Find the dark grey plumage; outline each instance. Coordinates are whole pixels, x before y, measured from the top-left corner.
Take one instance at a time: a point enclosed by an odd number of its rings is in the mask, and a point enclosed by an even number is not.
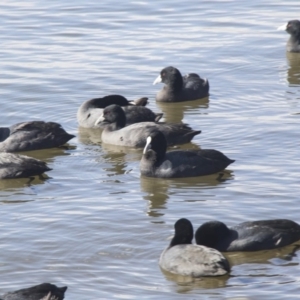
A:
[[[86,128],[99,128],[103,127],[101,123],[98,120],[102,114],[104,108],[112,104],[116,104],[122,107],[125,112],[127,120],[126,125],[140,122],[151,121],[156,122],[162,117],[163,113],[155,113],[145,106],[148,98],[141,98],[135,101],[129,101],[124,97],[120,95],[111,95],[101,98],[96,98],[89,100],[85,101],[79,108],[77,114],[77,120],[80,126]]]
[[[24,178],[43,174],[45,172],[53,169],[49,168],[45,162],[23,155],[16,154],[12,153],[8,153],[2,152],[4,153],[0,153],[0,179]]]
[[[121,146],[125,146],[137,148],[141,148],[145,146],[147,137],[152,130],[160,130],[165,136],[168,145],[182,144],[190,142],[194,136],[200,133],[202,131],[195,131],[185,124],[170,124],[150,122],[142,122],[130,125],[125,127],[126,121],[126,117],[124,112],[120,106],[116,105],[110,105],[104,109],[102,118],[99,121],[107,124],[103,130],[101,138],[104,143]]]
[[[62,300],[64,299],[64,295],[67,289],[67,287],[58,287],[55,285],[48,283],[45,283],[31,287],[22,289],[12,292],[7,293],[1,296],[0,295],[0,300]]]
[[[161,82],[165,84],[163,88],[157,93],[156,97],[156,101],[165,102],[178,102],[194,100],[200,99],[208,96],[209,90],[209,83],[207,79],[203,79],[197,74],[193,73],[187,74],[183,78],[179,70],[174,67],[170,66],[163,69],[160,74],[156,79],[153,84]]]
[[[212,221],[202,224],[197,230],[195,235],[196,243],[203,246],[211,247],[223,252],[228,251],[254,251],[274,249],[288,245],[300,240],[300,225],[291,220],[281,219],[276,219],[272,220],[265,220],[245,222],[229,228],[223,223],[218,221]]]
[[[164,135],[158,131],[152,131],[147,139],[147,143],[144,149],[142,158],[140,164],[140,170],[142,175],[149,177],[174,178],[179,177],[189,177],[209,175],[223,170],[230,164],[235,161],[230,159],[221,152],[213,149],[195,150],[179,150],[166,152],[167,147]]]
[[[0,128],[0,152],[15,152],[37,150],[56,147],[62,146],[75,136],[68,133],[62,128],[60,124],[54,122],[34,121],[24,122],[16,124],[8,128],[4,127]]]
[[[282,26],[278,27],[278,30],[284,30],[291,35],[290,36],[290,37],[288,41],[287,40],[286,50],[289,52],[300,52],[300,21],[298,20],[292,20]]]
[[[231,270],[228,262],[224,256],[221,253],[214,249],[202,246],[192,244],[193,234],[193,227],[190,221],[184,218],[177,220],[174,226],[175,230],[175,234],[170,244],[162,253],[159,260],[159,264],[161,268],[171,273],[186,276],[196,277],[209,276],[218,276],[226,274]]]

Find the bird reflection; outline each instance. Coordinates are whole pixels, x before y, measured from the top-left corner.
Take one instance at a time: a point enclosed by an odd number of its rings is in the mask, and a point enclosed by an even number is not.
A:
[[[150,217],[159,217],[164,215],[161,210],[165,209],[166,208],[165,204],[169,198],[168,191],[168,184],[167,180],[160,180],[156,178],[146,177],[141,176],[140,180],[142,189],[146,194],[143,198],[148,201],[148,208],[147,212]]]
[[[295,53],[287,52],[287,58],[289,66],[289,68],[287,72],[287,79],[290,85],[292,86],[294,85],[299,86],[300,84],[300,55],[299,53]]]
[[[299,114],[299,103],[300,81],[300,53],[296,53],[286,52],[288,64],[287,75],[287,80],[289,84],[289,85],[286,92],[286,98],[290,106],[291,110],[293,114]]]
[[[170,123],[182,123],[182,121],[184,117],[184,113],[190,111],[197,112],[195,113],[199,114],[199,109],[207,109],[209,106],[209,97],[206,97],[201,99],[192,101],[171,103],[160,102],[156,102],[157,105],[163,113],[163,117],[165,122]]]
[[[106,162],[110,162],[110,167],[105,170],[111,172],[106,175],[108,176],[112,176],[124,174],[128,172],[128,164],[131,162],[136,162],[141,160],[142,154],[142,149],[135,149],[127,147],[123,147],[107,144],[102,143],[102,158],[104,158]]]
[[[30,187],[36,185],[44,184],[48,178],[51,178],[51,172],[44,174],[41,176],[35,176],[31,178],[22,178],[14,179],[0,180],[0,190],[14,190],[26,187]],[[40,150],[21,152],[20,153],[46,162],[51,168],[51,165],[55,160],[56,157],[61,156],[66,156],[71,154],[69,152],[65,151],[65,147],[58,148],[53,148]],[[74,146],[66,146],[70,149],[77,148]]]
[[[37,176],[30,178],[26,178],[10,179],[0,180],[0,190],[3,191],[10,191],[12,192],[19,189],[33,186],[34,185],[39,185],[44,184],[47,178],[49,178],[47,175],[43,174],[43,178]],[[5,201],[7,200],[1,201],[0,199],[0,202],[6,203],[12,203],[12,201]],[[27,202],[29,201],[25,201],[20,200],[16,202]],[[14,203],[16,203],[15,200]]]
[[[164,213],[163,210],[167,208],[166,204],[170,196],[170,195],[174,193],[174,189],[192,188],[196,189],[201,188],[206,189],[215,188],[229,180],[233,180],[233,172],[228,170],[211,175],[198,177],[180,178],[170,179],[154,178],[141,176],[140,180],[141,186],[142,191],[146,193],[143,198],[148,201],[148,207],[147,214],[151,217],[159,217],[165,214]]]
[[[101,135],[102,129],[98,129],[86,128],[79,127],[78,131],[79,141],[86,145],[101,145],[101,156],[105,161],[109,163],[109,167],[105,169],[108,173],[107,174],[108,177],[117,175],[126,174],[126,151],[121,151],[124,149],[117,148],[114,146],[101,143]]]
[[[270,250],[259,251],[249,252],[223,252],[222,254],[227,258],[229,262],[231,267],[236,265],[247,264],[258,264],[273,263],[277,265],[279,264],[284,265],[291,261],[295,255],[296,251],[300,249],[300,245],[296,243],[296,244],[291,245],[281,248],[274,249]]]
[[[81,143],[86,145],[95,144],[100,144],[101,142],[101,137],[102,129],[98,128],[92,129],[94,128],[87,128],[79,127],[78,130],[78,138]]]
[[[227,286],[227,282],[230,277],[229,275],[220,276],[216,277],[206,277],[196,278],[185,276],[170,273],[162,269],[161,270],[162,272],[165,276],[167,280],[176,282],[179,286],[177,288],[179,293],[185,293],[190,291],[196,288],[213,289],[223,287]]]
[[[263,264],[284,265],[291,264],[290,260],[291,261],[296,254],[295,254],[298,249],[299,251],[300,245],[296,243],[296,244],[281,248],[277,249],[263,251],[249,252],[226,252],[222,254],[229,260],[231,268],[234,268],[234,266],[241,265],[238,272],[246,272],[247,276],[251,276],[251,269],[253,269],[253,276],[257,276],[257,264]],[[225,287],[232,276],[231,274],[218,277],[209,277],[195,278],[183,276],[172,274],[162,269],[161,270],[162,272],[168,280],[176,282],[178,285],[177,290],[181,293],[185,293],[190,291],[196,288],[213,289],[223,287]],[[251,268],[251,263],[253,265]],[[259,269],[261,272],[261,267]],[[235,277],[236,275],[232,275]]]

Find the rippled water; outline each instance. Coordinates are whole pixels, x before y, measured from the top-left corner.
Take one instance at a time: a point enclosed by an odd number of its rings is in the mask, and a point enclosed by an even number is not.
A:
[[[29,153],[33,156],[47,161],[52,169],[45,181],[36,180],[30,185],[26,179],[0,182],[1,228],[0,249],[1,293],[46,281],[69,286],[65,299],[195,299],[200,296],[212,299],[296,298],[299,294],[299,252],[292,256],[293,247],[249,254],[233,253],[227,255],[233,268],[230,276],[191,281],[162,273],[158,266],[158,257],[173,235],[173,223],[180,217],[190,218],[195,227],[208,220],[219,219],[231,225],[244,221],[271,218],[288,218],[300,222],[299,191],[300,54],[285,54],[285,45],[288,35],[284,32],[277,32],[276,28],[291,19],[299,18],[299,1],[203,1],[199,2],[169,1],[74,1],[70,2],[29,0],[25,1],[1,1],[0,8],[2,22],[0,32],[2,41],[0,50],[1,126],[34,119],[57,121],[77,137],[70,141],[70,149],[54,149]],[[121,94],[132,100],[146,95],[150,100],[150,108],[158,112],[163,110],[166,121],[185,122],[202,131],[187,147],[217,148],[236,161],[221,180],[214,176],[187,179],[165,180],[139,177],[139,164],[142,151],[121,149],[101,144],[98,131],[78,130],[76,119],[76,110],[85,99],[115,93]],[[160,70],[167,65],[177,66],[183,73],[196,72],[209,79],[211,88],[209,99],[168,105],[155,103],[154,95],[162,87],[152,85]]]

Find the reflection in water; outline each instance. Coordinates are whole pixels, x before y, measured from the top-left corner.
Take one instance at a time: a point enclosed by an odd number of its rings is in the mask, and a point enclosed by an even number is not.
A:
[[[229,262],[231,267],[237,265],[253,263],[258,264],[273,263],[277,265],[284,265],[288,262],[292,260],[295,255],[296,251],[300,249],[298,244],[293,244],[295,245],[290,245],[282,248],[269,250],[249,252],[224,252],[223,255],[227,258]]]
[[[105,171],[108,172],[107,175],[108,177],[118,175],[125,174],[127,165],[126,154],[125,152],[112,152],[108,151],[108,152],[102,154],[102,157],[107,163],[108,161],[110,166],[107,168],[105,168]]]
[[[105,162],[109,163],[109,167],[103,169],[107,172],[107,176],[109,177],[117,175],[125,174],[126,172],[127,163],[128,159],[127,160],[126,154],[131,150],[126,147],[120,147],[112,145],[106,144],[101,144],[101,129],[84,128],[78,127],[78,133],[79,141],[86,145],[95,144],[100,146],[102,150],[101,156]],[[138,160],[142,156],[138,152]]]
[[[29,187],[33,190],[32,186],[37,185],[44,184],[49,177],[51,177],[51,170],[41,176],[36,176],[29,178],[22,178],[14,179],[0,180],[0,190],[4,190],[15,191],[13,190]],[[66,156],[71,154],[66,152],[64,147],[59,148],[54,148],[38,150],[32,151],[20,152],[20,154],[26,155],[46,162],[50,168],[54,168],[50,164],[54,162],[55,157],[62,156]],[[72,148],[76,148],[73,145]]]
[[[141,186],[142,191],[147,194],[142,197],[148,201],[148,215],[152,217],[158,217],[164,214],[162,210],[166,208],[165,205],[168,199],[170,194],[174,193],[173,189],[177,189],[179,190],[192,188],[193,189],[206,189],[215,188],[228,180],[233,180],[233,172],[226,170],[225,171],[214,174],[213,175],[197,177],[181,178],[171,179],[153,178],[141,176],[140,180]]]
[[[261,251],[251,252],[227,252],[222,254],[229,260],[229,262],[232,269],[235,265],[246,264],[253,264],[253,268],[247,268],[247,276],[251,276],[251,269],[253,272],[253,276],[258,276],[257,271],[257,264],[270,264],[284,266],[290,265],[293,258],[297,250],[299,250],[300,245],[295,244],[286,247],[272,250]],[[168,280],[175,281],[178,285],[177,291],[181,293],[185,293],[190,291],[196,288],[202,288],[207,289],[225,287],[230,279],[231,275],[227,275],[218,277],[209,277],[195,278],[184,276],[172,274],[162,269],[161,270],[162,272]],[[260,266],[259,268],[260,272],[262,272],[261,276],[265,276]],[[245,272],[244,267],[241,272]]]
[[[38,176],[32,177],[33,178],[28,178],[10,179],[0,180],[0,190],[2,191],[4,190],[8,192],[13,192],[14,190],[23,189],[27,187],[30,188],[32,187],[30,186],[44,184],[46,179],[49,177],[45,174],[43,174],[43,179]],[[6,200],[2,201],[5,202],[5,201]]]
[[[287,75],[287,80],[289,84],[289,87],[287,88],[286,97],[290,106],[291,106],[292,112],[294,114],[299,114],[300,81],[300,54],[298,53],[292,53],[288,52],[286,53],[288,64]]]
[[[140,180],[142,189],[146,194],[143,198],[148,201],[148,210],[147,212],[149,216],[154,217],[158,217],[163,215],[163,213],[159,210],[166,209],[165,204],[169,198],[168,191],[168,181],[166,180],[160,180],[160,179],[141,176]]]
[[[229,278],[229,275],[220,276],[216,277],[208,277],[194,278],[186,276],[178,275],[170,273],[162,269],[161,270],[162,272],[169,281],[174,281],[178,284],[177,291],[180,293],[185,293],[190,291],[196,288],[210,289],[215,288],[225,287]]]
[[[112,176],[117,175],[124,174],[128,172],[127,167],[128,163],[132,161],[140,161],[142,154],[142,149],[135,149],[127,147],[122,147],[103,143],[102,146],[103,153],[102,156],[105,160],[105,161],[110,163],[112,165],[108,168],[104,170],[112,172],[112,174],[107,173],[107,176]]]
[[[126,169],[127,165],[126,162],[125,153],[121,153],[108,153],[103,155],[102,157],[103,157],[105,161],[109,161],[110,165],[108,168],[105,168],[108,177],[124,174],[126,173]]]
[[[101,142],[101,135],[102,129],[98,129],[86,128],[78,127],[78,138],[80,142],[87,145],[92,144],[100,144]]]
[[[187,111],[191,110],[197,112],[198,115],[200,110],[201,113],[201,109],[205,108],[206,110],[209,106],[209,97],[206,97],[201,99],[192,101],[174,103],[156,102],[157,105],[164,114],[163,117],[166,123],[181,123],[184,117],[184,113]]]
[[[299,86],[300,84],[300,55],[299,53],[295,53],[287,52],[287,58],[289,66],[289,68],[287,72],[287,79],[290,85],[294,85]]]
[[[68,145],[57,148],[44,149],[40,150],[31,151],[23,152],[19,152],[19,153],[44,161],[48,163],[53,162],[55,157],[62,156],[66,156],[70,155],[70,153],[65,151],[67,150],[76,149],[76,146],[71,146],[67,144]]]

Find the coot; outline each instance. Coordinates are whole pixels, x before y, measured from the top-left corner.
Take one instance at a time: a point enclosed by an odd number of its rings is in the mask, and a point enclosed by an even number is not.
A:
[[[202,224],[197,230],[195,235],[196,243],[202,245],[216,249],[223,252],[228,251],[255,251],[273,249],[285,246],[294,243],[300,239],[300,225],[299,225],[293,221],[284,219],[275,219],[273,220],[265,220],[244,222],[235,226],[229,228],[223,223],[219,221],[212,221]]]
[[[170,244],[162,253],[159,260],[159,266],[163,269],[171,273],[186,276],[196,277],[209,276],[218,276],[226,274],[230,271],[229,263],[221,253],[214,249],[202,246],[192,244],[193,234],[193,227],[190,221],[184,218],[177,220],[174,226],[175,228],[175,234]]]
[[[170,66],[163,69],[160,74],[156,79],[153,84],[156,84],[160,82],[164,83],[166,85],[156,94],[156,101],[165,102],[178,102],[194,100],[200,99],[208,96],[209,88],[209,83],[207,79],[202,79],[198,74],[192,73],[188,74],[183,77],[178,69],[174,67]]]
[[[1,296],[0,295],[0,300],[62,300],[64,299],[64,295],[67,289],[67,286],[63,287],[58,287],[55,285],[48,283],[45,283],[31,287],[22,289],[12,292],[7,293]]]
[[[120,106],[116,105],[110,105],[104,109],[102,117],[97,121],[107,125],[102,132],[101,138],[104,143],[120,146],[125,146],[137,148],[141,148],[145,146],[147,137],[151,131],[155,129],[161,131],[165,137],[168,145],[182,144],[190,142],[194,136],[200,133],[202,131],[195,131],[185,124],[170,124],[150,122],[142,122],[130,125],[125,127],[126,121],[126,115]]]
[[[121,106],[124,110],[126,114],[127,119],[126,123],[127,125],[140,122],[149,121],[153,121],[157,122],[161,118],[163,114],[161,113],[157,114],[151,111],[149,108],[145,107],[148,98],[142,98],[135,101],[129,101],[124,97],[120,95],[110,95],[102,98],[97,98],[85,101],[79,108],[77,114],[77,120],[80,126],[86,128],[98,128],[104,127],[98,121],[96,126],[96,122],[102,114],[104,108],[110,105],[115,104]]]
[[[179,150],[166,152],[167,146],[165,137],[160,131],[156,130],[151,132],[147,138],[147,143],[144,149],[142,158],[140,164],[140,170],[142,175],[149,177],[171,178],[182,177],[189,177],[209,175],[223,170],[234,161],[230,159],[221,152],[213,149],[193,150]]]
[[[284,30],[291,35],[290,36],[290,37],[288,41],[287,40],[286,50],[289,52],[300,52],[300,21],[298,20],[292,20],[282,26],[278,27],[278,30]]]
[[[29,157],[28,156],[11,153],[7,153],[3,152],[4,153],[0,153],[0,179],[24,178],[43,174],[44,172],[52,170],[48,167],[46,163],[40,160]]]
[[[60,124],[54,122],[34,121],[24,122],[16,124],[10,127],[0,127],[0,152],[15,152],[37,150],[58,147],[63,145],[75,136],[68,133],[62,128]]]

